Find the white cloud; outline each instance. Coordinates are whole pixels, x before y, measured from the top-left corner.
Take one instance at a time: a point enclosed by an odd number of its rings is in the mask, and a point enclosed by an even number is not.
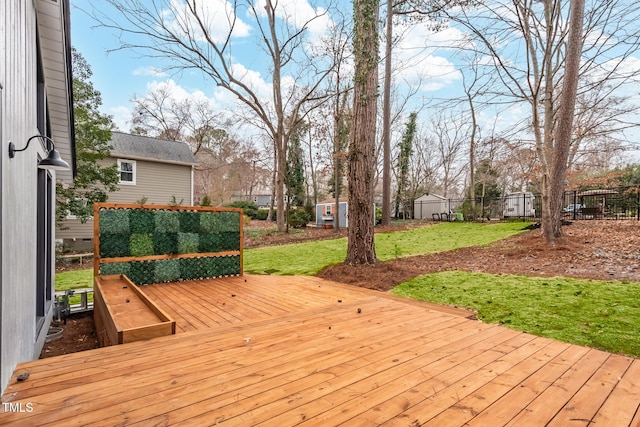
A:
[[[146,66],[142,67],[139,67],[133,70],[132,74],[135,76],[144,76],[161,77],[165,77],[166,73],[160,69],[156,67],[152,66]]]
[[[232,65],[231,70],[234,77],[252,90],[259,99],[271,99],[272,85],[264,80],[261,75],[260,72],[248,69],[242,64],[237,63]]]
[[[113,117],[113,121],[118,129],[123,132],[128,132],[130,127],[131,113],[131,109],[126,106],[116,106],[108,109],[107,114]]]
[[[466,36],[458,30],[450,27],[437,31],[431,30],[431,23],[426,22],[419,24],[411,24],[407,26],[396,25],[396,34],[400,35],[399,43],[393,50],[394,76],[397,81],[403,80],[408,84],[414,87],[420,85],[421,91],[435,91],[453,84],[461,79],[461,73],[455,66],[444,54],[467,42]]]
[[[306,27],[315,39],[325,33],[332,23],[331,17],[324,8],[311,6],[307,0],[278,0],[275,11],[277,17],[291,24],[294,28],[299,29]],[[256,9],[261,16],[266,16],[265,10],[266,0],[258,0],[256,4]]]
[[[208,0],[195,3],[193,0],[171,0],[170,5],[170,9],[163,11],[163,15],[170,23],[170,28],[178,34],[184,35],[185,37],[190,36],[200,41],[204,40],[204,33],[188,7],[187,2],[196,4],[196,12],[204,24],[208,36],[216,43],[223,42],[227,37],[233,25],[232,37],[245,37],[249,35],[251,27],[235,15],[234,8],[230,2],[226,0]]]

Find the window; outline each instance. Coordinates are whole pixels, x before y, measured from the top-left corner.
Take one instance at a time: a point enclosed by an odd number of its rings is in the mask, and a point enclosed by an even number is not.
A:
[[[52,225],[54,224],[54,183],[51,174],[46,170],[42,169],[38,169],[37,200],[37,242],[36,261],[37,265],[36,286],[36,323],[38,332],[44,325],[44,320],[52,301],[53,272],[53,242],[54,237]]]
[[[329,204],[325,206],[325,211],[326,215],[332,215],[332,206],[334,205]]]
[[[80,199],[76,199],[71,201],[70,205],[75,205],[79,208],[82,209],[86,209],[87,207],[88,201],[85,197]],[[76,215],[71,213],[72,212],[67,211],[66,219],[69,219],[74,220],[79,218]],[[90,216],[89,219],[93,219],[93,216]]]
[[[120,176],[120,184],[132,185],[136,185],[136,162],[129,160],[120,160],[120,158],[117,162]]]

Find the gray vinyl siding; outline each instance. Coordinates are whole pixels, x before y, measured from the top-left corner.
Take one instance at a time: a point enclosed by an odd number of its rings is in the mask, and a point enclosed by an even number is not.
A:
[[[141,160],[134,160],[136,165],[136,185],[120,184],[118,191],[109,194],[108,203],[135,203],[144,197],[148,199],[146,204],[167,205],[171,202],[174,195],[178,204],[182,199],[182,205],[187,206],[192,205],[192,166],[188,165],[171,164]],[[64,229],[57,230],[55,238],[64,240],[69,249],[86,250],[86,243],[81,243],[86,239],[91,239],[93,235],[93,221],[90,220],[83,224],[78,219],[66,219],[63,225]],[[108,158],[100,162],[105,165],[111,165],[117,162],[117,158]]]
[[[4,391],[17,364],[38,358],[46,337],[53,312],[51,280],[54,274],[53,242],[49,240],[52,217],[55,175],[53,171],[47,180],[41,179],[46,173],[37,169],[37,161],[47,155],[42,144],[36,140],[26,147],[29,138],[40,133],[38,117],[46,119],[48,128],[63,158],[72,165],[71,153],[70,114],[68,107],[68,95],[65,91],[65,51],[62,10],[69,5],[66,1],[22,0],[1,0],[0,5],[0,123],[0,139],[2,148],[0,155],[0,394]],[[45,103],[38,96],[38,53],[36,34],[39,34],[42,63]],[[38,186],[45,181],[47,192],[39,205]],[[9,140],[20,150],[12,159],[8,155]]]
[[[65,239],[63,240],[72,239],[76,239],[80,240],[85,239],[91,239],[93,236],[93,222],[90,218],[84,225],[80,220],[76,219],[68,219],[64,221],[63,230],[59,229],[56,230],[56,239]]]

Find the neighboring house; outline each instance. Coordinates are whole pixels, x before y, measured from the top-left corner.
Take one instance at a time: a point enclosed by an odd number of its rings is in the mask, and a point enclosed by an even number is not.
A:
[[[55,181],[65,176],[70,180],[75,170],[75,150],[71,88],[71,48],[69,36],[69,0],[3,0],[0,4],[0,287],[0,392],[4,390],[18,363],[39,358],[53,314],[55,261]],[[56,174],[55,170],[43,169],[41,162],[54,149],[50,141],[55,141],[55,148],[70,166],[70,170]],[[38,134],[52,139],[38,138],[29,139]],[[10,155],[10,142],[16,151]]]
[[[109,194],[108,203],[136,203],[146,198],[145,204],[166,205],[174,202],[186,206],[193,206],[193,171],[196,161],[188,144],[179,142],[112,131],[111,147],[111,156],[100,162],[105,165],[117,164],[120,172],[119,190]],[[78,250],[91,250],[93,246],[93,223],[91,219],[83,224],[77,219],[69,216],[55,236],[69,249]]]
[[[326,227],[328,226],[332,227],[335,223],[336,208],[335,199],[331,200],[327,200],[320,202],[316,205],[316,227]],[[342,198],[339,202],[339,210],[338,215],[340,228],[348,228],[348,201]]]
[[[253,196],[245,195],[231,195],[231,202],[242,201],[252,201],[261,209],[265,208],[269,208],[271,201],[271,194],[258,194]],[[285,194],[284,199],[285,204],[289,198]],[[278,203],[274,199],[274,208],[277,208],[276,204]]]
[[[440,214],[444,213],[448,214],[451,209],[450,202],[449,200],[439,195],[433,194],[425,194],[414,201],[414,219],[440,219]]]

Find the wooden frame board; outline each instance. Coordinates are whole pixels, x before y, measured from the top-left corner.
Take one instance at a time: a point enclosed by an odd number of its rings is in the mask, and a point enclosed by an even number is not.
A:
[[[163,310],[154,303],[139,287],[134,284],[124,275],[113,275],[111,276],[99,276],[95,278],[94,316],[99,343],[103,346],[120,344],[175,334],[176,328],[175,321]]]

